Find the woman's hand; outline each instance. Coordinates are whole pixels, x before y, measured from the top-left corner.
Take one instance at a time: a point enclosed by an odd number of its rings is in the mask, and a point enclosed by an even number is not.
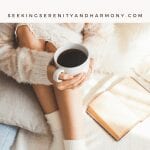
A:
[[[51,52],[55,53],[57,49],[51,42],[45,41],[45,49],[47,52]]]
[[[93,69],[93,59],[90,59],[90,63],[88,72],[87,74],[83,73],[81,73],[77,75],[73,76],[74,75],[70,75],[66,73],[61,73],[61,75],[59,77],[60,80],[62,80],[62,82],[57,82],[53,80],[53,73],[55,72],[56,68],[56,67],[52,65],[48,67],[48,75],[49,79],[57,89],[61,90],[72,89],[76,88],[82,85],[84,81],[88,79]]]

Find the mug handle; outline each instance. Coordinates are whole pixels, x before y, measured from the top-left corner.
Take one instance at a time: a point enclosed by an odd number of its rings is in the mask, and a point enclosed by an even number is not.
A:
[[[61,82],[63,81],[59,79],[60,74],[64,72],[64,70],[60,68],[56,69],[53,75],[53,80],[57,82]]]

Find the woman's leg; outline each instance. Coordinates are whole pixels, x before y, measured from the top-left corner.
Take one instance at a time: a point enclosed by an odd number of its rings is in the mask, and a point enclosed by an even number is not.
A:
[[[53,112],[57,110],[58,110],[58,108],[55,98],[54,91],[52,87],[53,86],[38,85],[32,85],[32,86],[37,97],[43,110],[45,114],[48,114]]]
[[[82,138],[84,134],[83,132],[83,128],[82,107],[82,102],[80,98],[79,91],[78,89],[70,89],[61,91],[55,88],[55,94],[57,99],[57,103],[58,103],[61,116],[63,125],[64,127],[64,133],[65,139],[75,139]]]
[[[51,150],[64,150],[63,140],[63,136],[62,127],[58,110],[58,108],[55,97],[54,92],[52,86],[38,85],[32,85],[32,86],[37,97],[44,112],[47,120],[47,122],[50,126],[51,130],[53,134],[53,141],[51,145]],[[25,26],[21,27],[23,28],[19,27],[17,32],[20,46],[29,47],[27,48],[33,49],[39,51],[43,51],[45,48],[45,42],[42,40],[37,40],[30,31],[27,26]]]
[[[48,86],[42,85],[32,85],[35,92],[45,114],[46,113],[50,113],[57,110],[58,109],[54,94],[53,88]],[[39,40],[35,38],[33,34],[30,30],[27,25],[23,25],[23,26],[18,27],[17,34],[19,45],[22,47],[27,47],[34,50],[40,51],[44,51],[45,49],[45,44],[44,40]]]
[[[63,142],[64,138],[62,126],[59,113],[58,111],[58,107],[55,99],[54,92],[52,86],[37,85],[33,85],[33,88],[39,101],[42,108],[45,114],[45,116],[47,120],[47,122],[50,126],[50,128],[52,132],[53,136],[53,140],[51,145],[50,150],[64,150],[64,144]]]
[[[65,141],[67,145],[65,145],[66,150],[73,150],[80,149],[84,150],[86,149],[85,146],[84,135],[83,118],[82,101],[80,97],[80,90],[76,88],[77,89],[73,89],[65,90],[61,91],[55,88],[55,94],[59,108],[60,114],[62,119],[63,127],[64,131]]]

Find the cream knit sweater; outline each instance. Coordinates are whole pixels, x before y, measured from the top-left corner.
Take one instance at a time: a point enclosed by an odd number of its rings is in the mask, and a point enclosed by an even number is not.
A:
[[[150,52],[150,24],[74,24],[76,23],[67,24],[27,24],[37,39],[44,39],[53,43],[57,48],[68,42],[73,42],[80,43],[86,46],[89,50],[90,54],[95,60],[95,66],[94,68],[96,72],[107,73],[126,73],[133,69],[139,67],[135,70],[143,75],[146,80],[150,80],[149,64]],[[34,84],[42,84],[49,85],[50,83],[47,76],[47,67],[53,56],[53,53],[44,52],[32,51],[27,48],[14,48],[14,36],[16,24],[0,24],[0,71],[2,71],[15,79],[19,82]],[[19,26],[24,24],[18,24],[17,27]]]
[[[49,85],[50,83],[47,76],[47,67],[53,56],[53,53],[44,52],[32,51],[31,51],[27,48],[19,48],[19,46],[16,50],[13,45],[14,40],[14,36],[16,25],[12,24],[0,24],[0,70],[17,80],[18,82],[22,82],[34,84],[42,84]],[[100,37],[101,28],[99,24],[77,24],[74,23],[70,24],[27,24],[31,30],[34,34],[36,38],[40,39],[44,39],[53,43],[57,48],[68,42],[82,43],[83,44],[87,47],[91,49],[96,49],[91,51],[91,55],[95,55],[94,51],[97,51],[99,43],[101,36]],[[23,25],[25,24],[18,24],[17,27]]]

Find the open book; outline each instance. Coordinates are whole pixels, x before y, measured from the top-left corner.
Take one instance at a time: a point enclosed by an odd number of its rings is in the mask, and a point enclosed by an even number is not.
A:
[[[144,120],[150,113],[150,93],[134,80],[130,78],[126,78],[114,86],[109,90],[99,95],[92,100],[88,107],[87,111],[91,117],[97,121],[109,134],[117,140],[121,139],[127,132],[139,122]]]

